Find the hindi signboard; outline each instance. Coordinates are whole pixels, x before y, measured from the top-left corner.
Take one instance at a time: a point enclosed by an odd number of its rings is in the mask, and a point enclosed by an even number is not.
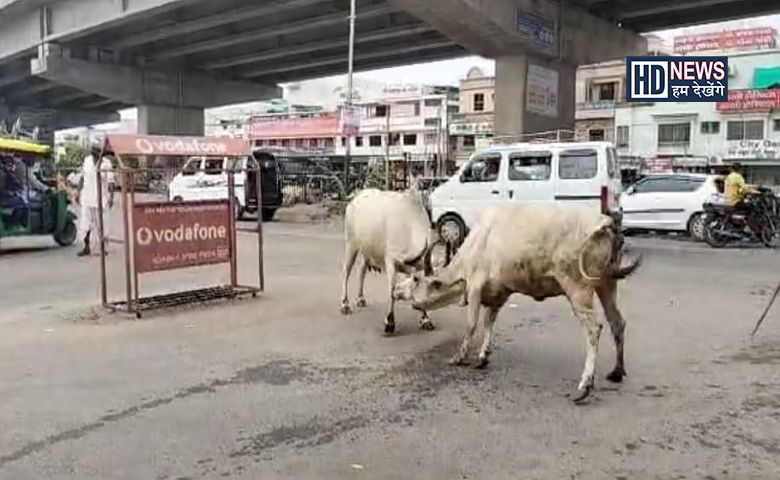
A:
[[[757,27],[755,28],[747,28],[678,36],[674,38],[674,52],[680,54],[695,52],[717,51],[722,52],[732,50],[758,50],[775,48],[777,32],[773,27]]]
[[[732,141],[728,142],[727,153],[726,158],[731,159],[775,160],[780,160],[780,141],[766,140],[743,140],[739,141]]]
[[[718,102],[715,109],[721,113],[763,112],[769,112],[780,108],[780,90],[776,89],[763,90],[751,89],[744,89],[740,90],[730,90],[728,96],[728,102]]]
[[[536,13],[530,12],[517,8],[515,22],[517,31],[531,43],[538,45],[546,49],[550,49],[554,46],[556,39],[556,25],[554,21]]]
[[[341,117],[337,112],[323,115],[308,117],[256,117],[250,120],[250,138],[255,139],[313,138],[318,137],[330,138],[341,135]]]
[[[553,117],[557,117],[558,113],[558,91],[559,75],[556,70],[543,67],[533,64],[528,65],[526,92],[526,110],[531,113]]]
[[[230,247],[231,243],[230,224],[231,218],[228,200],[177,203],[169,202],[158,202],[138,204],[133,206],[133,237],[135,268],[137,273],[143,273],[230,262]]]

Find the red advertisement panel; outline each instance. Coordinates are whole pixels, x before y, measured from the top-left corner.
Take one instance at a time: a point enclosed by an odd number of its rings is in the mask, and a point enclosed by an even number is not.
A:
[[[228,201],[202,201],[185,203],[161,202],[138,204],[134,206],[133,219],[134,257],[136,272],[141,273],[230,262],[230,210]]]
[[[256,118],[251,121],[250,130],[250,138],[255,139],[313,138],[318,137],[333,137],[341,135],[340,126],[340,118],[338,114],[330,114],[316,117],[303,117],[295,118],[273,117],[266,118],[262,117]]]
[[[776,46],[777,31],[770,27],[758,27],[756,28],[747,28],[680,36],[674,37],[674,52],[681,54],[706,51],[720,51],[754,49],[770,49]]]
[[[743,89],[745,90],[730,90],[728,93],[728,102],[721,102],[717,103],[716,108],[718,112],[725,113],[754,112],[767,112],[780,108],[780,89],[769,90]]]

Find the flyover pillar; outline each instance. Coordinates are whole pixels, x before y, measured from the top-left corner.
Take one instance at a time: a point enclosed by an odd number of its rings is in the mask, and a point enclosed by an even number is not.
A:
[[[139,105],[137,113],[137,130],[138,134],[161,135],[189,135],[200,136],[204,135],[204,108],[176,107],[161,105]]]
[[[573,129],[575,117],[575,95],[576,67],[526,54],[496,56],[496,84],[495,131],[497,136],[502,136],[549,131],[559,129]]]

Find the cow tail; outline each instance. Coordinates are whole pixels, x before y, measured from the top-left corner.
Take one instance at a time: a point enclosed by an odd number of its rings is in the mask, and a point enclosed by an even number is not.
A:
[[[618,264],[618,267],[612,275],[612,279],[613,278],[617,280],[625,279],[636,271],[642,263],[643,258],[640,254],[630,263],[624,267],[620,267]]]

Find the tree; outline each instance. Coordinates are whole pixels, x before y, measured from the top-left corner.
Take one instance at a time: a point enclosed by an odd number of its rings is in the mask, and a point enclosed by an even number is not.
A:
[[[84,159],[88,153],[87,149],[79,143],[67,143],[65,146],[65,154],[60,160],[58,166],[61,169],[73,170],[78,169],[82,166]]]

